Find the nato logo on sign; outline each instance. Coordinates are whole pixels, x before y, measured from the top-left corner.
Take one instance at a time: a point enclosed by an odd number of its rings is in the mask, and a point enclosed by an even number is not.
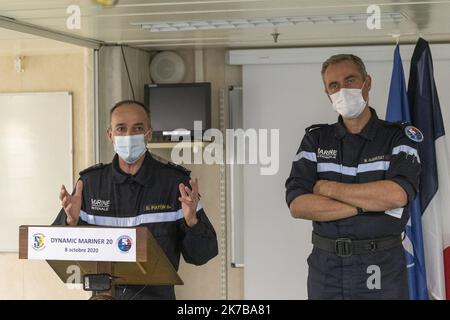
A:
[[[122,252],[126,253],[131,249],[132,245],[132,239],[129,237],[125,235],[119,237],[117,242],[119,250]]]
[[[44,249],[45,245],[45,235],[41,233],[38,233],[33,235],[33,249],[34,249],[38,251]]]

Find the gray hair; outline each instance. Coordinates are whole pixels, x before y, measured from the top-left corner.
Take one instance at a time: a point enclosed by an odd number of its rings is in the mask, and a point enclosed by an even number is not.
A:
[[[365,66],[363,62],[359,57],[352,54],[336,54],[327,59],[322,65],[322,69],[321,72],[322,78],[323,78],[327,68],[331,65],[339,63],[345,61],[349,61],[356,65],[360,73],[363,76],[364,80],[367,76],[367,72]]]

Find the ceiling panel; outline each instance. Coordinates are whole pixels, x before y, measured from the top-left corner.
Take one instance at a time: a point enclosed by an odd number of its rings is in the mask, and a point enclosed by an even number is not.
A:
[[[277,44],[273,39],[274,27],[260,27],[254,28],[163,32],[156,33],[140,29],[139,23],[158,22],[193,21],[260,18],[331,16],[349,14],[365,14],[367,8],[373,1],[278,0],[219,0],[185,1],[168,0],[164,1],[130,0],[119,0],[117,6],[110,8],[104,8],[89,0],[72,1],[58,0],[18,0],[12,1],[0,0],[0,15],[54,30],[111,43],[121,43],[141,47],[148,50],[195,46],[199,47],[216,46],[234,48],[334,45],[389,43],[394,41],[392,34],[402,34],[400,41],[414,41],[419,34],[431,41],[450,41],[450,1],[378,1],[382,14],[397,12],[406,18],[399,23],[383,22],[381,30],[369,30],[365,22],[333,23],[304,23],[292,26],[277,26],[276,31],[280,33]],[[81,12],[81,30],[70,30],[66,28],[67,7],[72,4],[80,5]]]

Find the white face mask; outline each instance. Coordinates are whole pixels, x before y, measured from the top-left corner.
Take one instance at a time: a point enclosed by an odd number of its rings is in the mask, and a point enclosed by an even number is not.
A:
[[[362,95],[362,89],[351,89],[343,88],[337,92],[331,95],[330,96],[334,110],[340,114],[343,118],[348,119],[353,119],[359,116],[363,111],[367,103],[364,99]],[[362,87],[364,87],[365,82],[364,82]]]
[[[140,135],[122,136],[114,136],[114,149],[118,156],[128,164],[132,164],[136,162],[147,150],[145,141],[144,134],[138,134]]]

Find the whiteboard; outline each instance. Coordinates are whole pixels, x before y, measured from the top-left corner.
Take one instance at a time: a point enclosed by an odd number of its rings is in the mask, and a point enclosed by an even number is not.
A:
[[[2,171],[0,182],[0,233],[3,239],[0,243],[0,252],[18,252],[18,229],[20,225],[44,225],[51,224],[59,211],[60,207],[58,196],[62,183],[71,191],[73,184],[72,143],[72,95],[68,92],[47,92],[43,93],[0,93],[0,167]]]

